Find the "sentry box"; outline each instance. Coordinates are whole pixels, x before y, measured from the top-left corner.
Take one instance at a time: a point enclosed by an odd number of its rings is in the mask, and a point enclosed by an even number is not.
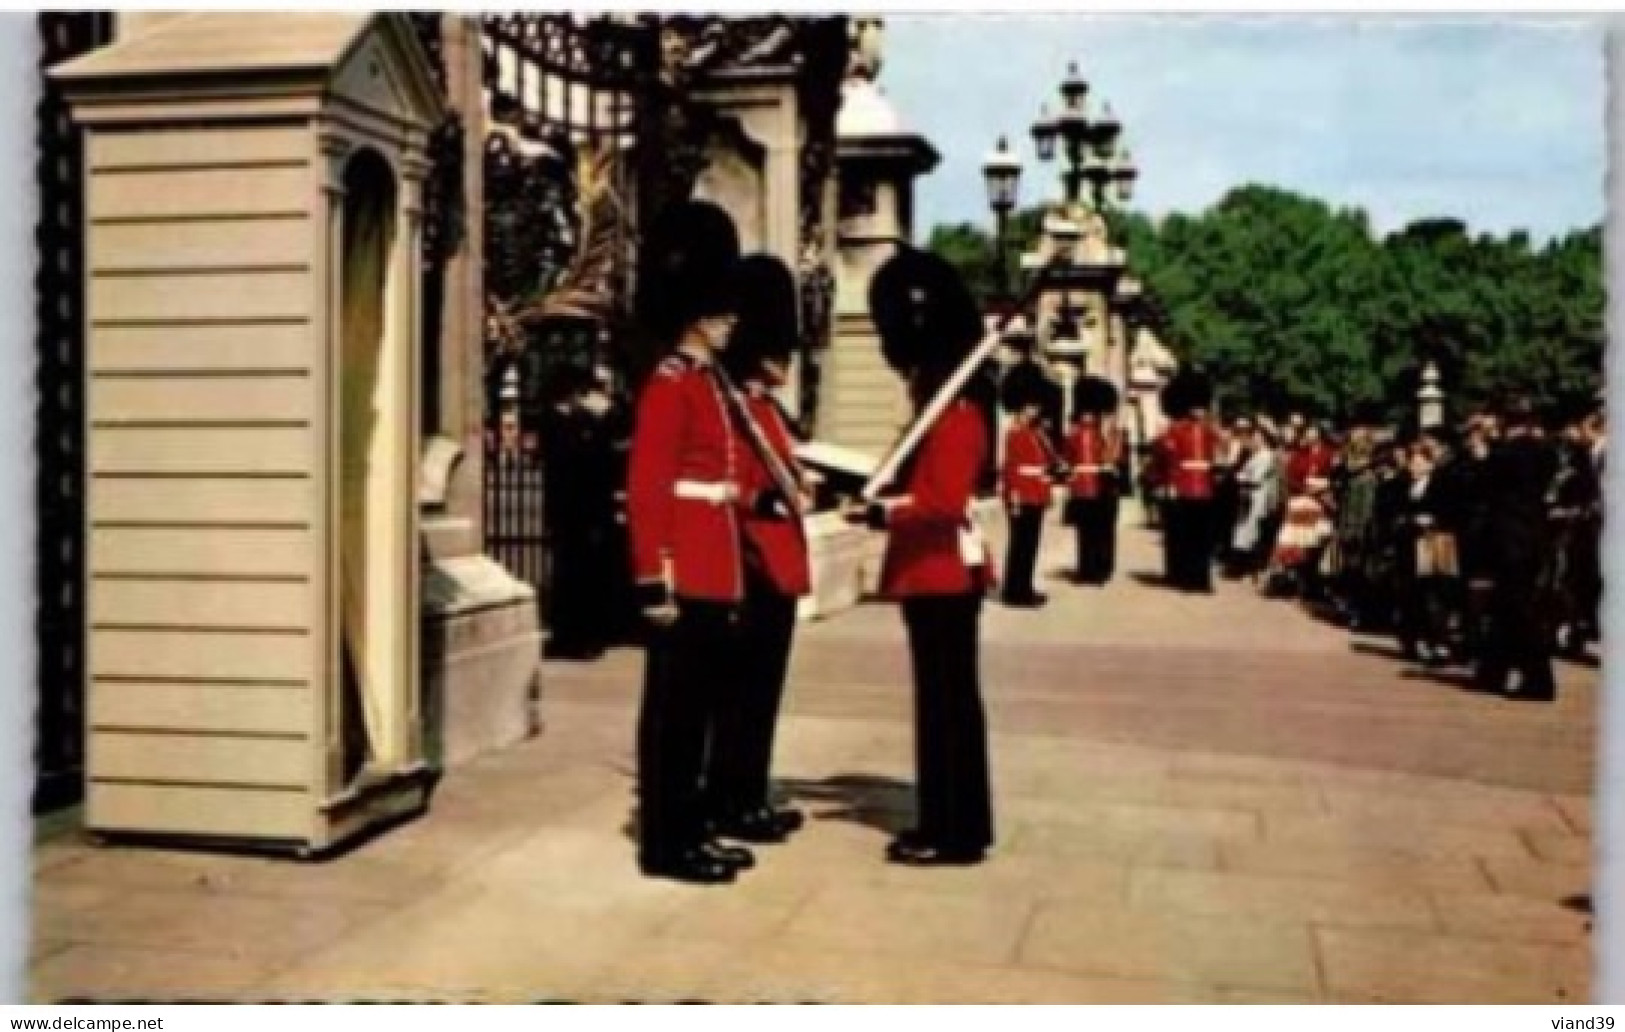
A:
[[[419,677],[419,481],[420,215],[428,136],[443,114],[430,65],[401,15],[251,13],[157,17],[129,38],[53,69],[84,132],[86,211],[88,721],[86,826],[93,832],[227,839],[315,854],[375,823],[421,809],[428,789]]]

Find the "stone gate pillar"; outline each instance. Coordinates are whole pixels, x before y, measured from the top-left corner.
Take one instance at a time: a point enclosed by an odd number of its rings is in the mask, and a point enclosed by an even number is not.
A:
[[[903,386],[883,361],[868,306],[868,288],[873,275],[899,244],[912,240],[913,180],[935,168],[940,156],[924,137],[908,130],[876,81],[880,69],[879,19],[858,19],[837,127],[838,203],[838,251],[833,337],[819,437],[834,444],[879,456],[890,446],[909,414]]]
[[[438,334],[438,382],[424,385],[437,396],[438,425],[428,429],[424,460],[423,522],[428,558],[424,593],[425,681],[436,734],[431,740],[431,754],[438,763],[451,765],[531,736],[539,727],[541,633],[536,592],[484,553],[483,505],[485,472],[483,151],[486,134],[480,27],[476,17],[443,15],[439,18],[447,105],[461,124],[459,155],[441,154],[441,161],[452,160],[459,173],[449,184],[451,213]]]

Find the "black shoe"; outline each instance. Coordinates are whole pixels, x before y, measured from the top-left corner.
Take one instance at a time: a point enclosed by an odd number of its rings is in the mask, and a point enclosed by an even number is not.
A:
[[[767,816],[786,836],[791,835],[801,830],[805,823],[804,815],[798,810],[791,808],[774,808],[768,805],[763,811]]]
[[[1496,676],[1496,674],[1479,671],[1474,674],[1472,682],[1476,690],[1482,693],[1496,695],[1509,695],[1507,679],[1506,675]]]
[[[734,882],[737,869],[708,856],[696,848],[665,857],[640,857],[640,868],[646,876],[699,884],[721,884]]]
[[[1018,596],[1008,596],[1003,599],[1003,603],[1006,607],[1015,608],[1038,609],[1047,604],[1048,599],[1040,594]]]
[[[984,862],[986,853],[984,849],[942,847],[923,842],[915,836],[906,833],[899,836],[890,843],[887,850],[887,860],[892,863],[909,866],[971,866]]]
[[[789,835],[800,829],[803,823],[803,816],[795,810],[777,810],[764,807],[716,821],[713,826],[715,833],[721,837],[762,844],[773,844],[785,841]]]
[[[1534,685],[1526,684],[1520,677],[1515,687],[1509,686],[1505,693],[1506,698],[1513,701],[1544,702],[1556,702],[1556,685],[1551,682],[1538,682]]]
[[[736,870],[747,870],[755,866],[754,856],[747,848],[730,846],[714,841],[709,841],[701,845],[699,852],[703,855]]]

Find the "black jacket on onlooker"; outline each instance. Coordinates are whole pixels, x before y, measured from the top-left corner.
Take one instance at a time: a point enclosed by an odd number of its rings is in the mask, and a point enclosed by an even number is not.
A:
[[[1509,575],[1516,579],[1536,578],[1549,543],[1548,495],[1558,468],[1556,453],[1548,443],[1532,436],[1514,436],[1504,441],[1487,460],[1484,479],[1484,503],[1487,509],[1486,532],[1490,554],[1487,566],[1494,576]]]
[[[1457,537],[1462,575],[1470,580],[1484,576],[1491,544],[1488,539],[1491,508],[1491,462],[1493,451],[1480,458],[1465,452],[1449,463],[1449,478],[1451,482],[1451,509],[1449,522]]]
[[[1459,508],[1459,485],[1446,466],[1442,463],[1430,473],[1419,495],[1415,490],[1416,482],[1409,476],[1405,477],[1403,491],[1399,499],[1398,519],[1399,539],[1398,567],[1404,576],[1415,577],[1420,573],[1417,562],[1418,551],[1417,543],[1428,531],[1452,533]]]

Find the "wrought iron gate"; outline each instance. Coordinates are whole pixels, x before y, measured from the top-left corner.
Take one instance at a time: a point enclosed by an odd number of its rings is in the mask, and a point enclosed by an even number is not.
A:
[[[484,503],[487,550],[548,599],[546,554],[548,542],[543,496],[548,487],[540,444],[552,392],[565,368],[585,372],[601,362],[624,370],[636,245],[633,231],[644,169],[658,158],[646,132],[659,56],[658,23],[647,18],[520,14],[482,17],[483,76],[488,99],[488,129],[484,149],[487,412],[490,421]]]

